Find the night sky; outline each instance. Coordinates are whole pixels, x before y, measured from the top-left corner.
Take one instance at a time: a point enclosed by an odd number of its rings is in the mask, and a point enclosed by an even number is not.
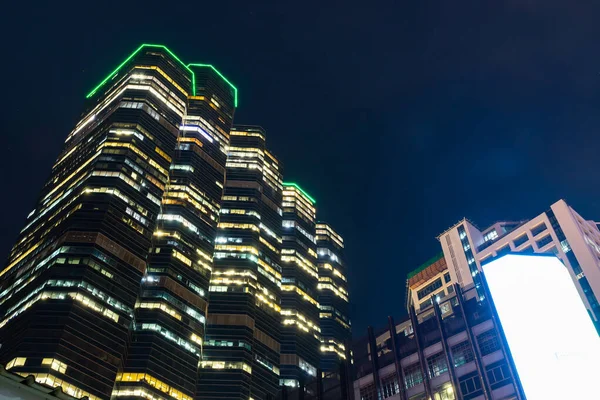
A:
[[[600,220],[600,35],[599,2],[542,0],[472,1],[220,1],[186,1],[93,2],[7,2],[0,13],[2,91],[0,121],[3,143],[0,167],[3,172],[3,228],[0,234],[0,257],[6,257],[67,136],[83,111],[85,94],[143,42],[165,44],[186,62],[212,63],[239,88],[240,97],[235,122],[261,125],[268,131],[267,143],[284,164],[286,180],[297,182],[317,200],[318,218],[330,222],[346,239],[354,336],[362,336],[367,325],[384,326],[386,315],[404,316],[405,274],[441,250],[435,237],[465,215],[482,228],[496,221],[530,218],[548,209],[550,204],[562,197],[586,218]]]

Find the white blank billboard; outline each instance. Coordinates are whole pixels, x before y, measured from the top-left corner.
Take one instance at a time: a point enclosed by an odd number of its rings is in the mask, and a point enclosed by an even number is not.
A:
[[[600,368],[600,339],[591,319],[568,271],[559,259],[551,256],[510,254],[506,255],[482,267],[525,393],[527,400],[600,399]]]

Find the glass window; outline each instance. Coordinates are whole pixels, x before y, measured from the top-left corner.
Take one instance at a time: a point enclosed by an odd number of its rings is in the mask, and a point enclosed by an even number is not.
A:
[[[507,363],[503,361],[486,367],[488,380],[493,390],[505,385],[510,382],[511,378],[509,369]]]
[[[447,371],[448,371],[448,367],[444,353],[441,352],[427,358],[427,363],[428,367],[429,375],[432,378],[440,375]]]
[[[404,368],[404,373],[406,390],[423,382],[423,377],[421,369],[419,363],[415,363]]]
[[[494,330],[490,330],[477,336],[477,340],[482,357],[483,356],[490,354],[500,349],[500,345],[496,334]]]
[[[460,389],[464,400],[468,400],[473,399],[481,395],[482,391],[481,380],[476,371],[460,378],[459,383]]]
[[[541,248],[550,243],[553,241],[552,236],[549,234],[547,234],[547,235],[540,239],[536,241],[538,248]]]
[[[529,240],[529,238],[526,233],[525,233],[520,236],[514,239],[513,241],[515,248],[523,244]]]
[[[399,390],[398,381],[395,374],[393,374],[386,377],[385,377],[381,380],[382,382],[383,398],[387,398],[399,393]]]
[[[451,278],[449,272],[446,272],[444,275],[444,279],[445,283],[449,283],[451,280]]]
[[[452,385],[448,383],[442,387],[437,389],[434,394],[433,397],[434,400],[454,400],[456,399],[454,391]]]
[[[377,400],[378,398],[376,388],[374,384],[370,384],[366,386],[361,388],[360,389],[360,400]]]
[[[419,300],[432,293],[439,288],[442,287],[442,281],[440,277],[433,282],[424,288],[420,290],[417,292],[418,298]]]
[[[455,367],[468,363],[474,360],[474,356],[473,351],[468,341],[465,341],[453,346],[452,346],[451,350],[454,364]]]
[[[534,237],[541,233],[547,229],[546,225],[542,221],[542,223],[536,226],[531,229],[532,236],[534,236]]]

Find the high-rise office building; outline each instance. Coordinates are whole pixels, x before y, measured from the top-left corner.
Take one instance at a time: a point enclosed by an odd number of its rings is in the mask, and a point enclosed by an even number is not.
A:
[[[585,219],[562,199],[551,205],[550,209],[529,220],[517,222],[500,222],[480,231],[473,223],[464,219],[442,233],[439,237],[448,271],[452,281],[465,288],[475,287],[480,297],[484,296],[481,287],[480,275],[482,262],[486,262],[509,252],[554,253],[566,265],[591,316],[597,324],[600,319],[600,306],[598,302],[600,295],[600,231],[596,222]],[[419,299],[413,292],[413,300],[416,307],[422,306],[430,299]],[[440,286],[426,289],[432,293],[437,292]]]
[[[319,222],[316,226],[316,237],[318,260],[319,279],[318,288],[318,299],[320,311],[321,346],[321,369],[325,372],[339,371],[340,362],[346,359],[346,345],[351,336],[349,313],[349,302],[347,281],[346,266],[343,255],[344,246],[342,237],[327,223]]]
[[[7,265],[0,271],[0,362],[21,375],[33,375],[39,383],[61,387],[71,396],[104,399],[111,397],[192,399],[195,394],[197,371],[201,358],[210,274],[225,172],[226,149],[237,99],[237,89],[209,64],[185,64],[163,45],[142,45],[88,94],[88,109],[69,136],[35,207],[10,254]]]
[[[201,364],[198,398],[207,399],[274,399],[278,392],[279,380],[281,313],[281,268],[280,263],[282,239],[282,171],[277,159],[265,146],[265,133],[262,128],[253,126],[235,126],[231,132],[227,163],[227,173],[214,256],[214,267],[210,284],[210,299],[207,335],[204,344],[204,359]]]
[[[282,280],[281,310],[282,316],[281,357],[281,384],[287,386],[297,386],[316,376],[320,361],[320,341],[318,287],[319,279],[317,263],[315,217],[315,200],[295,183],[283,183],[283,213]]]

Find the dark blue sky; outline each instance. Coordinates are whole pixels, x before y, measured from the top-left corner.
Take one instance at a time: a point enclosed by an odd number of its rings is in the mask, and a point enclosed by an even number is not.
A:
[[[384,325],[387,314],[402,316],[406,273],[440,250],[435,236],[465,215],[482,227],[499,219],[522,219],[538,214],[563,197],[586,218],[600,220],[600,112],[600,2],[535,0],[480,1],[251,1],[149,1],[130,3],[124,1],[88,2],[9,2],[0,13],[2,92],[0,103],[0,127],[3,139],[3,228],[0,234],[0,256],[6,257],[67,135],[83,110],[85,94],[142,42],[165,44],[185,61],[214,63],[239,89],[240,99],[235,122],[262,125],[268,132],[268,144],[284,163],[286,180],[296,181],[317,199],[319,217],[335,226],[346,239],[355,334],[362,337],[367,324]]]

